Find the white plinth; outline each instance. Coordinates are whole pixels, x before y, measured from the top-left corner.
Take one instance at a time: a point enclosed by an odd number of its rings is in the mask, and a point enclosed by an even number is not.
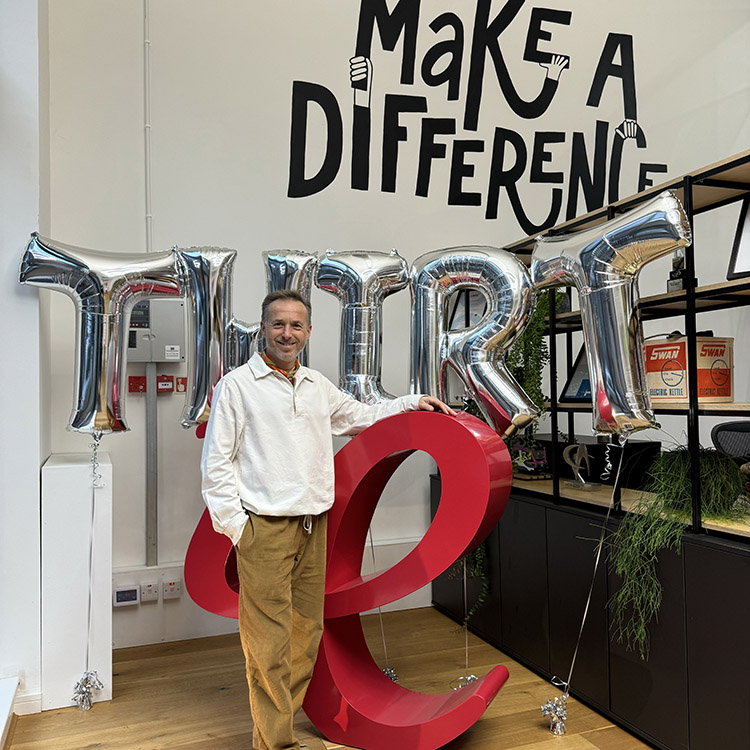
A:
[[[96,671],[105,688],[93,694],[94,701],[110,700],[112,696],[112,602],[111,596],[112,554],[112,466],[108,453],[99,452],[100,487],[93,494],[91,456],[87,454],[53,454],[42,467],[42,554],[41,565],[42,587],[41,595],[42,609],[41,688],[42,711],[76,704],[72,699],[74,686],[84,673],[88,648],[88,668]],[[93,498],[93,571],[89,585],[89,564],[92,534],[92,494]],[[91,626],[89,635],[88,618],[90,590],[91,594]]]

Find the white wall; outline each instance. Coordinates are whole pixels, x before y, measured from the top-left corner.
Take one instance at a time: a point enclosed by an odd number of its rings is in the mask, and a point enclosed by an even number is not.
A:
[[[376,31],[371,49],[374,68],[372,158],[369,191],[349,188],[351,109],[348,58],[354,54],[359,4],[281,0],[273,5],[224,0],[208,4],[194,0],[153,0],[150,4],[153,249],[195,245],[223,246],[238,249],[234,278],[236,316],[254,322],[265,285],[260,253],[270,248],[399,250],[409,262],[428,250],[462,244],[505,244],[524,235],[502,191],[497,219],[484,218],[494,128],[511,128],[526,138],[530,158],[534,132],[561,131],[566,139],[547,148],[553,159],[543,169],[568,175],[573,130],[584,134],[590,159],[597,121],[609,122],[609,137],[624,115],[622,88],[616,78],[608,81],[598,108],[585,103],[608,33],[633,36],[639,119],[649,141],[644,151],[625,145],[620,195],[635,193],[640,161],[666,163],[671,177],[745,149],[750,135],[748,79],[750,13],[744,0],[718,0],[710,5],[676,1],[595,4],[573,0],[558,5],[572,12],[571,24],[545,24],[553,38],[539,47],[571,56],[550,109],[537,120],[523,120],[508,109],[487,55],[478,131],[462,131],[474,11],[443,0],[422,0],[414,85],[399,83],[401,47],[385,53]],[[145,252],[143,29],[143,5],[112,0],[51,0],[49,11],[49,235],[66,243],[115,252]],[[447,205],[450,158],[434,160],[429,198],[414,196],[421,115],[401,115],[409,139],[400,145],[396,193],[380,191],[383,108],[386,93],[427,97],[430,117],[456,118],[459,135],[436,139],[450,147],[455,139],[481,140],[483,151],[466,155],[475,172],[464,179],[463,189],[480,194],[480,206]],[[337,97],[344,123],[343,161],[337,177],[328,189],[307,198],[287,199],[292,82],[305,81],[325,86]],[[160,564],[179,564],[202,507],[198,489],[199,440],[178,426],[179,396],[164,396],[159,401],[159,460]],[[145,560],[145,429],[142,397],[130,396],[127,405],[132,431],[103,439],[114,465],[114,564],[117,571],[137,569]],[[65,431],[73,392],[73,305],[60,294],[50,294],[49,391],[52,451],[87,452],[89,438]],[[446,101],[445,87],[428,87],[419,76],[424,52],[448,33],[434,34],[427,24],[445,10],[460,14],[466,36],[459,101]],[[419,538],[428,524],[426,461],[397,480],[408,492],[386,497],[373,523],[376,541]],[[394,393],[408,391],[409,296],[400,292],[385,303],[384,385]],[[510,72],[521,95],[529,100],[540,90],[545,70],[522,57],[533,6],[525,6],[500,39]],[[316,290],[311,364],[337,380],[339,310],[335,299]],[[529,216],[538,222],[548,213],[553,183],[529,183],[528,169],[518,188]],[[320,117],[313,111],[310,122],[310,170],[321,157],[324,140]],[[10,243],[10,265],[35,222],[17,215]],[[665,269],[644,272],[644,288],[664,289]],[[741,310],[716,332],[733,327],[746,337],[748,316]],[[707,284],[709,271],[720,280],[726,271],[709,261],[699,280]],[[715,228],[724,252],[733,229]],[[30,291],[13,288],[12,295],[29,301]],[[180,375],[179,365],[161,371]],[[587,210],[580,197],[577,211]]]
[[[0,603],[0,678],[19,676],[20,680],[17,703],[37,711],[40,686],[39,469],[43,458],[40,454],[39,369],[39,327],[37,293],[18,284],[18,268],[28,234],[37,228],[39,204],[39,134],[37,13],[36,4],[18,0],[9,0],[0,6],[0,99],[3,113],[0,128],[0,207],[0,346],[2,350],[2,383],[0,403],[4,431],[0,443]]]

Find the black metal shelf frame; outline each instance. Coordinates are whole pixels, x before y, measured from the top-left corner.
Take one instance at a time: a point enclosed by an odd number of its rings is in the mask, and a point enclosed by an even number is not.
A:
[[[544,234],[562,234],[594,226],[634,207],[665,189],[673,189],[681,200],[692,229],[696,215],[741,200],[750,193],[750,150],[712,167],[689,174],[548,230]],[[640,321],[684,317],[685,332],[688,342],[694,342],[697,334],[697,313],[750,305],[750,278],[707,287],[698,287],[695,269],[695,243],[685,247],[686,287],[683,291],[645,298],[639,303],[636,313],[642,317]],[[700,492],[699,449],[699,418],[704,415],[740,416],[743,412],[718,405],[710,407],[699,406],[697,390],[697,351],[695,345],[687,345],[687,363],[689,398],[687,409],[659,408],[658,413],[685,415],[687,420],[687,444],[691,459],[691,476],[694,489],[693,498],[691,532],[707,533],[703,528]],[[557,353],[557,337],[564,334],[567,375],[571,376],[574,360],[572,333],[581,330],[580,312],[557,314],[553,295],[551,295],[548,323],[550,358],[549,372],[551,393],[558,394]],[[591,405],[559,404],[555,397],[549,405],[549,410],[553,443],[558,439],[560,413],[567,413],[568,434],[574,434],[574,416],[576,412],[590,410]],[[504,248],[521,256],[530,256],[536,239],[530,237]],[[553,464],[553,502],[560,503],[559,473]],[[615,509],[619,510],[619,488],[615,489]],[[557,450],[552,450],[553,462]],[[697,190],[701,196],[696,200]]]

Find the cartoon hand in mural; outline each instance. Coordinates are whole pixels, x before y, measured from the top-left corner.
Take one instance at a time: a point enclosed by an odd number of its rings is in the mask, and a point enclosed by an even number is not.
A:
[[[555,81],[559,81],[562,71],[569,66],[570,58],[564,55],[552,55],[551,61],[547,63],[539,63],[539,65],[547,70],[547,77]]]
[[[615,134],[624,140],[631,139],[635,139],[638,147],[642,148],[646,146],[645,135],[635,119],[625,119],[615,130]]]
[[[351,85],[354,90],[354,102],[355,106],[369,107],[370,103],[372,76],[372,63],[369,58],[362,56],[356,56],[349,59]]]
[[[636,137],[638,125],[636,121],[631,119],[625,119],[614,132],[624,139]]]

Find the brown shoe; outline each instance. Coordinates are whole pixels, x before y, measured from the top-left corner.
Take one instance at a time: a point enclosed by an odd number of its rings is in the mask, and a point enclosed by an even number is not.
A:
[[[306,750],[328,750],[317,730],[311,723],[304,714],[300,714],[295,721],[294,731],[300,743],[300,748]]]
[[[301,750],[327,750],[326,746],[322,740],[317,737],[310,736],[308,737],[299,737]]]

